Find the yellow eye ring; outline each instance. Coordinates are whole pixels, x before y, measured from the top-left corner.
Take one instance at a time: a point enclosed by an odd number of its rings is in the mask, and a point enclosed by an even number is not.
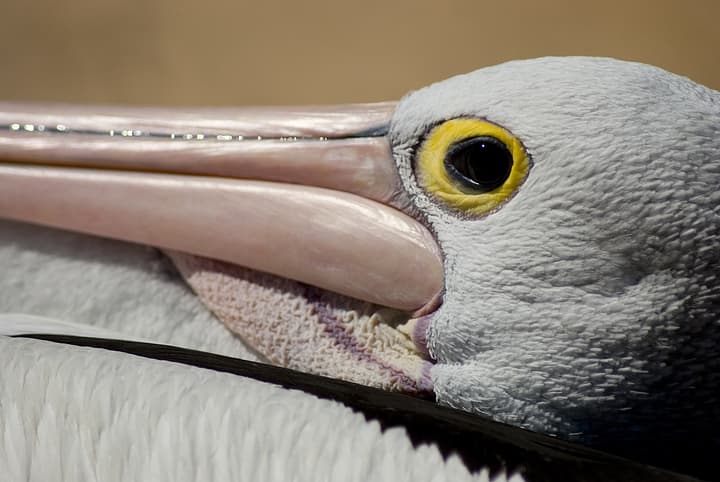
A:
[[[431,195],[441,200],[451,207],[465,213],[476,215],[484,215],[497,209],[513,195],[524,181],[530,169],[530,160],[520,141],[508,131],[499,126],[483,120],[467,118],[460,118],[446,121],[432,129],[420,148],[417,159],[416,169],[419,182]],[[497,158],[502,152],[507,158],[507,164],[500,166],[483,166],[483,159],[477,159],[480,165],[476,167],[470,165],[468,159],[463,159],[460,169],[456,169],[449,160],[448,156],[455,156],[459,146],[471,145],[474,140],[478,140],[485,151],[490,149]],[[489,171],[496,178],[490,180],[488,184],[477,183],[463,175],[461,171],[468,170],[473,173],[476,169]]]

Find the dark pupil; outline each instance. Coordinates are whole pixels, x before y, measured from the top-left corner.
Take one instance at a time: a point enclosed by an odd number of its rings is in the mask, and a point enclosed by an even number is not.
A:
[[[446,169],[454,178],[462,184],[476,191],[487,192],[495,189],[500,186],[506,181],[510,174],[513,162],[512,155],[503,142],[493,137],[475,137],[456,143],[450,147],[444,161]]]

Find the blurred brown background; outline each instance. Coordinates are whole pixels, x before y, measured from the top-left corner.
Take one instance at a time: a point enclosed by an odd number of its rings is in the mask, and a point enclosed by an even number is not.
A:
[[[532,1],[424,0],[339,2],[316,0],[274,2],[159,0],[31,0],[0,0],[0,98],[81,102],[214,105],[318,103],[396,99],[409,90],[449,76],[511,59],[550,55],[602,55],[653,63],[720,90],[719,33],[720,0],[678,2],[670,0],[640,1]]]

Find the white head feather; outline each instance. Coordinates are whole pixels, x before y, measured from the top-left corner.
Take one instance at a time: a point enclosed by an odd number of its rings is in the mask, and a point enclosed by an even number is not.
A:
[[[683,431],[696,432],[720,421],[720,285],[716,276],[720,263],[720,93],[654,67],[602,58],[548,58],[503,64],[447,80],[410,94],[399,104],[391,129],[394,152],[404,183],[420,215],[436,234],[445,257],[445,290],[443,306],[432,316],[427,333],[428,349],[437,363],[432,374],[439,401],[535,430],[603,444],[608,434],[615,444],[620,429],[627,440],[660,436],[677,439]],[[516,196],[495,213],[477,219],[456,215],[420,187],[414,175],[414,155],[425,134],[436,122],[457,117],[479,117],[503,126],[521,140],[535,164]]]

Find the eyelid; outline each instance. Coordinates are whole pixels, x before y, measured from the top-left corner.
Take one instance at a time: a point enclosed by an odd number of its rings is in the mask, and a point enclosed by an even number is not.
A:
[[[433,128],[420,146],[416,158],[416,174],[420,183],[428,193],[451,208],[466,214],[478,216],[485,215],[496,210],[511,198],[526,178],[530,168],[530,159],[520,141],[506,129],[485,120],[470,118],[459,118],[446,121]],[[445,169],[444,160],[449,150],[454,145],[465,140],[480,136],[496,138],[506,146],[512,155],[513,165],[508,179],[499,187],[491,191],[479,193],[461,189]]]

